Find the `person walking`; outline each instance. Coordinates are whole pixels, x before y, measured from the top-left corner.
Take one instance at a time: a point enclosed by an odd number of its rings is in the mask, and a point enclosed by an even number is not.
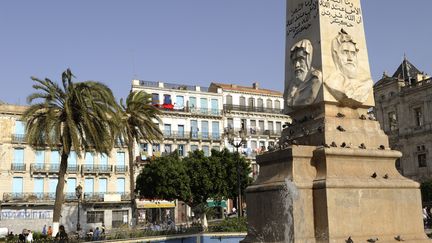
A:
[[[53,227],[49,226],[47,231],[47,235],[48,237],[52,237],[53,231],[52,232],[52,228]]]
[[[47,236],[47,230],[46,225],[44,225],[41,233],[43,238],[46,238]]]

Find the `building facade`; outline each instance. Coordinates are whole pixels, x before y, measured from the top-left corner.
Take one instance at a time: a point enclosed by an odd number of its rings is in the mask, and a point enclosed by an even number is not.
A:
[[[255,157],[274,144],[280,136],[283,124],[289,120],[283,113],[283,93],[259,88],[257,83],[250,87],[227,84],[213,83],[208,87],[192,86],[148,81],[132,80],[132,91],[142,90],[152,95],[152,104],[161,110],[159,126],[164,135],[163,141],[151,144],[144,141],[135,145],[135,178],[151,157],[163,156],[176,150],[180,156],[187,156],[188,152],[201,149],[208,157],[212,149],[219,150],[225,148],[236,151],[223,134],[228,131],[244,131],[247,142],[238,150],[251,161],[254,177],[259,169],[255,162]],[[40,231],[44,225],[50,225],[52,221],[55,192],[60,161],[59,150],[49,148],[33,149],[24,141],[25,133],[24,123],[20,117],[28,106],[19,106],[0,104],[0,178],[4,183],[0,183],[1,202],[0,227],[6,227],[16,233],[26,228]],[[67,231],[75,231],[79,211],[80,217],[80,224],[84,230],[104,225],[107,229],[115,228],[131,222],[131,216],[129,182],[128,154],[126,148],[116,144],[109,155],[87,152],[80,157],[73,150],[69,158],[65,188],[65,202],[63,206],[61,224],[65,225]],[[183,202],[156,200],[148,200],[141,198],[136,201],[138,212],[138,223],[142,225],[171,220],[178,224],[187,223],[192,211]],[[83,186],[83,193],[79,208],[75,188],[79,185]],[[229,210],[233,205],[224,201],[222,204]]]
[[[41,230],[43,226],[52,224],[53,210],[60,160],[59,150],[47,148],[33,149],[24,141],[25,131],[24,122],[19,119],[27,107],[1,104],[0,109],[0,181],[1,204],[0,215],[0,227],[6,227],[15,232],[21,232],[24,228],[36,230]],[[90,151],[79,157],[73,150],[68,161],[66,180],[64,191],[66,203],[63,205],[61,223],[65,225],[67,231],[76,230],[78,210],[80,214],[80,223],[84,230],[104,225],[108,229],[118,227],[130,223],[131,213],[130,204],[128,157],[127,150],[117,145],[109,155],[98,154]],[[75,189],[79,184],[83,189],[83,195],[78,209],[78,198],[75,193]]]
[[[418,69],[405,58],[403,62],[392,76],[384,74],[382,79],[377,82],[374,86],[374,93],[376,104],[374,112],[384,131],[389,137],[390,144],[393,149],[401,151],[403,154],[402,158],[396,161],[396,166],[401,173],[405,176],[421,182],[432,178],[432,79]]]

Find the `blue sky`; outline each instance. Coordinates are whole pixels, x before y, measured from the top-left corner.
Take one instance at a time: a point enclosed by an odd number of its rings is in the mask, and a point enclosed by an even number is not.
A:
[[[76,76],[78,81],[95,80],[103,82],[110,86],[117,98],[125,97],[130,90],[131,80],[135,78],[146,80],[207,86],[213,81],[251,85],[255,80],[263,87],[282,91],[284,82],[285,22],[285,0],[167,0],[91,1],[78,0],[70,1],[16,1],[0,1],[0,100],[14,104],[26,104],[26,97],[33,91],[30,76],[47,77],[58,81],[62,71],[69,67]],[[367,42],[373,80],[378,81],[384,70],[393,73],[401,62],[405,53],[411,62],[426,73],[432,73],[432,50],[431,45],[432,31],[430,15],[432,0],[362,0]]]

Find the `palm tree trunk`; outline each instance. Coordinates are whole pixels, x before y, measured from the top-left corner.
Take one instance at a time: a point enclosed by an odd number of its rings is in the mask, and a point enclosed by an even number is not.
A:
[[[129,167],[130,187],[131,207],[131,211],[132,217],[131,222],[133,227],[135,227],[137,222],[137,218],[135,196],[135,181],[134,172],[135,174],[134,165],[134,152],[133,154],[134,148],[134,141],[132,137],[128,137],[128,147]]]
[[[60,219],[61,217],[62,205],[64,201],[64,194],[65,176],[67,169],[67,164],[68,154],[62,152],[61,159],[60,168],[59,170],[58,181],[56,189],[55,200],[53,216],[53,236],[55,236],[58,231]]]

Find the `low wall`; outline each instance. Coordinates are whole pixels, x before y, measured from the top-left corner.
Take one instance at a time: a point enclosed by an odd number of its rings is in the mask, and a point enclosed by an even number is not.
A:
[[[150,237],[146,237],[134,239],[126,240],[114,240],[111,242],[136,243],[142,243],[140,242],[153,243],[222,243],[237,243],[246,237],[246,233],[201,233],[203,234],[184,235],[164,236]]]

